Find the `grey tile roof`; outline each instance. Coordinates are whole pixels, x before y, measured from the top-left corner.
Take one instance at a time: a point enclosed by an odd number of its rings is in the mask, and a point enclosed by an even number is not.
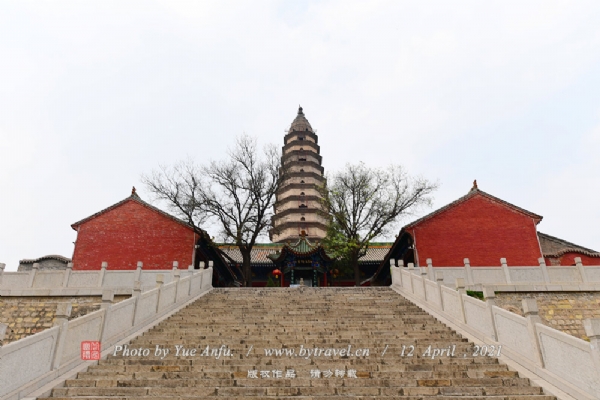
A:
[[[194,230],[194,227],[186,222],[144,201],[137,195],[134,191],[130,196],[102,210],[71,225],[74,230],[79,226],[97,217],[122,205],[129,201],[134,201],[141,205],[166,217],[174,221],[187,227],[192,230]]]
[[[263,245],[258,247],[253,247],[251,255],[251,260],[253,264],[258,264],[273,265],[272,261],[266,256],[273,254],[280,251],[283,245],[278,244],[274,244],[270,246]],[[238,247],[231,245],[220,245],[219,248],[222,251],[230,258],[236,262],[242,264],[242,257]]]
[[[503,205],[532,218],[539,223],[543,217],[519,207],[505,201],[480,190],[475,187],[469,191],[466,195],[424,216],[408,224],[403,228],[409,228],[419,224],[467,200],[476,195],[480,195],[492,201]]]
[[[586,248],[556,237],[544,233],[538,232],[538,236],[544,257],[559,257],[564,254],[570,252],[578,252],[593,257],[600,257],[600,253],[594,250]]]
[[[254,247],[251,254],[251,259],[253,264],[273,265],[272,261],[268,258],[268,255],[273,254],[281,250],[284,244],[261,244]],[[360,262],[367,262],[380,263],[389,251],[393,243],[386,243],[384,244],[376,244],[369,248],[366,255],[360,258]],[[242,257],[238,248],[234,245],[219,245],[219,249],[223,251],[226,255],[238,263],[242,263]]]
[[[23,259],[19,261],[20,264],[24,264],[35,263],[45,260],[53,259],[61,262],[68,263],[72,261],[71,259],[60,255],[47,255],[34,259]]]

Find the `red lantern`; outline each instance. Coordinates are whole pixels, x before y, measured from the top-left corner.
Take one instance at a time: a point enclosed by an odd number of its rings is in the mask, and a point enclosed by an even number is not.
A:
[[[278,278],[278,277],[281,273],[282,272],[278,269],[276,269],[272,271],[272,274],[276,277],[274,278]]]

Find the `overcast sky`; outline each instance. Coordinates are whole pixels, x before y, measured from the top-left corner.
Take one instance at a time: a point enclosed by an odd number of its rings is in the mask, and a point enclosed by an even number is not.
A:
[[[142,199],[151,199],[139,177],[157,167],[191,156],[200,162],[222,158],[238,134],[246,133],[280,145],[300,103],[310,123],[317,130],[325,171],[335,171],[348,162],[362,161],[374,167],[397,162],[411,173],[441,182],[432,211],[466,194],[476,178],[482,190],[545,217],[538,230],[600,251],[600,1],[401,2],[397,1],[213,1],[114,1],[32,2],[3,0],[0,4],[0,261],[15,271],[19,259],[55,254],[71,257],[76,234],[69,225],[127,197],[135,184]]]

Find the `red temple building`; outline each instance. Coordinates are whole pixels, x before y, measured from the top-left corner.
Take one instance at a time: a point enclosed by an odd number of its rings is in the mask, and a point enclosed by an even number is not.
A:
[[[575,265],[574,258],[580,257],[584,265],[600,265],[600,253],[536,231],[543,217],[514,205],[480,190],[475,182],[468,194],[445,206],[403,227],[391,248],[371,280],[371,284],[386,284],[389,280],[389,270],[390,260],[402,261],[404,265],[412,263],[416,266],[426,266],[426,260],[431,259],[434,267],[464,267],[464,259],[468,257],[471,267],[500,266],[500,259],[505,258],[509,266],[538,266],[541,258],[546,265]]]
[[[72,261],[74,270],[96,270],[101,268],[102,262],[108,262],[108,269],[124,270],[136,269],[138,261],[143,261],[143,269],[171,269],[175,260],[184,269],[193,264],[194,247],[199,236],[190,225],[145,202],[136,194],[134,189],[129,197],[72,225],[73,229],[78,232]]]

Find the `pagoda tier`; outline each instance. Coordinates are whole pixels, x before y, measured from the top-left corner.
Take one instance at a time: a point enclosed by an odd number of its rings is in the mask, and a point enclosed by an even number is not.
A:
[[[307,239],[316,240],[324,239],[326,232],[327,220],[322,211],[320,188],[325,184],[324,171],[318,143],[318,138],[300,107],[297,115],[284,139],[284,145],[282,149],[281,171],[286,177],[277,193],[270,237],[273,242],[297,241],[303,234]]]

